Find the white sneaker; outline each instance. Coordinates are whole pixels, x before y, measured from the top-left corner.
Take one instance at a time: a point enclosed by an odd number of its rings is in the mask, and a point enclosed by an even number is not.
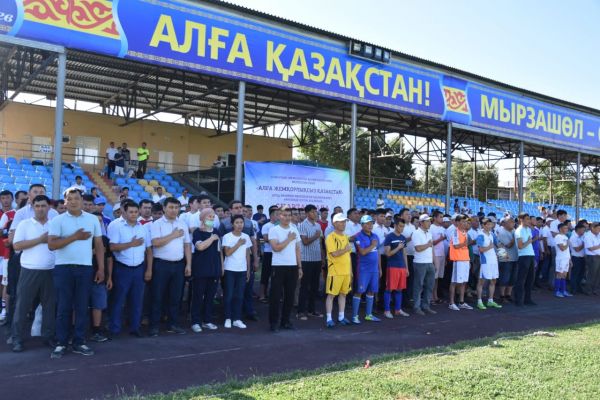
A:
[[[448,308],[451,310],[456,311],[460,311],[459,307],[454,304],[455,303],[451,304],[450,304]]]
[[[230,319],[226,319],[224,325],[225,328],[231,328],[232,326],[231,320]]]
[[[201,327],[209,330],[217,330],[218,328],[215,324],[211,323],[203,323]]]
[[[389,319],[393,319],[394,318],[391,312],[389,311],[385,311],[384,314],[385,317]]]
[[[395,312],[395,315],[399,315],[403,317],[408,317],[411,315],[407,313],[402,310],[399,310]]]
[[[233,322],[233,326],[234,326],[241,329],[246,329],[246,325],[240,320],[237,320]]]
[[[473,310],[473,307],[472,307],[466,303],[462,303],[459,305],[460,309]]]
[[[202,332],[202,329],[200,325],[199,324],[195,324],[191,326],[191,330],[195,333],[199,333]]]

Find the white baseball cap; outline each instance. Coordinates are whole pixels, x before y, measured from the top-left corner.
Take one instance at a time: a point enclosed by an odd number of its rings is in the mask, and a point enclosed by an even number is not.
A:
[[[425,221],[427,220],[431,220],[431,218],[428,214],[424,214],[419,217],[419,222]]]
[[[342,214],[344,213],[338,213],[334,215],[333,220],[334,223],[337,222],[347,221],[348,219]]]

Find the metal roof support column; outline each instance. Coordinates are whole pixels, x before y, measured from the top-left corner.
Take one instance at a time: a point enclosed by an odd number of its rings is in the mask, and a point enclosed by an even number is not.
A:
[[[245,86],[245,81],[239,81],[238,98],[237,130],[236,143],[236,154],[235,175],[234,198],[235,199],[242,201],[242,169],[243,155],[244,117]]]
[[[355,204],[354,197],[356,173],[356,152],[357,118],[357,107],[356,103],[351,103],[351,143],[350,166],[350,203],[352,207]]]
[[[580,210],[582,201],[581,194],[581,153],[577,153],[576,177],[576,196],[575,201],[576,199],[575,210],[575,220],[579,222],[580,216]]]
[[[518,211],[519,213],[523,212],[524,180],[524,142],[521,141],[519,144],[519,168],[518,191]]]
[[[451,169],[452,147],[452,123],[448,123],[447,126],[446,154],[446,183],[445,206],[445,210],[446,214],[450,214],[451,192]]]
[[[58,57],[57,84],[56,89],[55,129],[54,147],[53,170],[53,175],[52,198],[57,199],[61,198],[60,187],[62,163],[62,148],[63,136],[64,114],[65,81],[66,79],[66,52],[59,52]]]

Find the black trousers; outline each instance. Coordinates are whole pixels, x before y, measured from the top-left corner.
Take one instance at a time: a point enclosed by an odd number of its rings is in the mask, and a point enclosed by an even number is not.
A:
[[[17,298],[17,289],[21,268],[20,260],[21,258],[21,253],[16,253],[11,256],[8,262],[7,268],[8,276],[7,289],[7,293],[9,296],[9,306],[7,310],[6,319],[6,327],[10,328],[12,323],[16,308]]]
[[[143,175],[147,174],[146,173],[147,164],[147,160],[141,160],[143,161],[138,161],[138,171],[140,171],[142,175],[142,177],[143,179]]]
[[[295,266],[273,266],[272,271],[271,288],[269,302],[269,321],[271,325],[280,323],[283,325],[290,322],[290,315],[293,307],[295,291],[298,278],[298,268]],[[280,314],[280,302],[283,291],[283,305]]]
[[[381,261],[382,275],[379,282],[379,288],[377,296],[377,304],[379,309],[382,310],[385,308],[384,299],[384,293],[386,288],[387,280],[387,256],[381,254]]]
[[[414,273],[413,264],[414,256],[408,255],[407,254],[408,268],[409,275],[407,279],[407,287],[404,292],[402,303],[402,307],[408,308],[411,306],[410,301],[413,297],[413,281]]]
[[[517,275],[516,282],[513,288],[513,292],[515,304],[520,305],[531,302],[531,292],[534,280],[534,270],[535,260],[534,256],[519,256],[517,264]]]
[[[298,307],[298,313],[304,313],[308,312],[311,313],[315,312],[315,302],[318,294],[321,272],[322,261],[317,261],[315,262],[302,262],[303,271],[303,275],[301,279],[300,288]]]
[[[115,171],[116,163],[114,160],[108,160],[108,177],[110,180]]]

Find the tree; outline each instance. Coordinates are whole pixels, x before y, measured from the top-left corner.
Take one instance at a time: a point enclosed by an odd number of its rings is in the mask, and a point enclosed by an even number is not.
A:
[[[473,184],[473,164],[462,160],[452,161],[451,172],[451,186],[453,195],[471,197]],[[485,166],[477,164],[477,171],[476,180],[477,197],[481,200],[485,200],[486,194],[485,188],[498,188],[498,172],[496,168],[488,169]],[[428,193],[444,194],[446,191],[446,170],[445,165],[435,167],[430,167]],[[418,190],[426,192],[425,176],[418,181]]]
[[[556,164],[551,164],[547,159],[534,166],[534,172],[529,178],[527,186],[529,194],[525,196],[526,200],[532,199],[533,201],[551,204],[558,204],[575,205],[576,183],[576,172],[571,168],[567,168],[566,164],[562,163]],[[600,201],[598,194],[598,182],[593,179],[582,180],[581,188],[582,204],[585,207],[595,207]]]
[[[309,160],[335,168],[348,170],[350,165],[350,127],[346,126],[339,127],[335,125],[320,123],[317,130],[313,125],[306,125],[304,133],[314,144],[306,145],[300,148],[301,158]],[[402,153],[400,142],[385,141],[379,137],[374,137],[374,142],[378,142],[378,146],[373,145],[372,150],[385,147],[387,152],[396,155],[383,158],[372,157],[372,165],[371,176],[415,180],[415,170],[412,164],[412,152]],[[369,133],[359,129],[357,133],[356,176],[368,176]],[[298,145],[297,139],[294,144]]]

